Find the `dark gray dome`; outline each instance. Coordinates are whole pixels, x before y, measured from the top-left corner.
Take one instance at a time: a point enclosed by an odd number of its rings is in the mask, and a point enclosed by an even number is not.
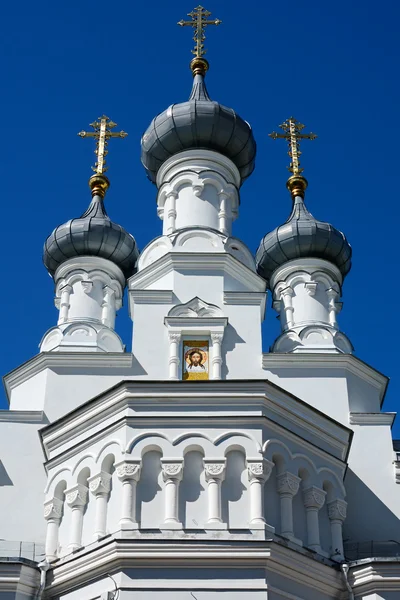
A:
[[[155,183],[158,170],[165,161],[175,154],[185,150],[200,148],[213,150],[222,154],[231,159],[238,169],[240,173],[242,181],[252,173],[255,165],[256,145],[250,125],[231,109],[211,100],[208,94],[202,74],[196,74],[194,78],[192,92],[187,102],[172,105],[153,120],[142,138],[142,155],[141,159],[150,180]]]
[[[98,256],[109,260],[116,264],[128,279],[135,271],[136,262],[139,254],[135,240],[132,235],[119,225],[112,222],[106,212],[102,197],[95,195],[85,213],[79,218],[73,219],[57,227],[47,239],[44,245],[43,256],[43,262],[50,273],[53,277],[56,270],[64,261],[77,256]]]
[[[275,269],[290,260],[299,258],[314,257],[329,261],[338,267],[344,278],[350,269],[352,250],[344,234],[327,223],[316,220],[307,209],[302,198],[298,195],[294,201],[292,213],[286,222],[264,237],[261,242],[256,254],[257,272],[268,282]]]

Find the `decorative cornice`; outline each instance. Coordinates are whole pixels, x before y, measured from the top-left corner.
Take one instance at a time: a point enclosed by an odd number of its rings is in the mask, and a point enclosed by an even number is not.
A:
[[[347,354],[336,354],[330,353],[322,354],[304,353],[298,354],[294,353],[290,354],[282,353],[264,353],[262,356],[262,363],[263,369],[280,368],[286,369],[299,368],[309,369],[328,368],[343,368],[355,375],[360,377],[365,381],[379,390],[382,403],[389,380],[386,376],[353,355]]]
[[[140,568],[186,568],[192,566],[197,569],[211,567],[224,569],[229,568],[256,567],[268,570],[270,574],[278,575],[303,588],[310,589],[314,596],[339,596],[343,590],[343,579],[335,563],[299,547],[295,549],[274,541],[253,542],[243,544],[234,537],[235,543],[227,547],[214,538],[197,545],[193,540],[188,540],[183,549],[177,542],[178,532],[173,532],[174,539],[161,541],[147,540],[142,536],[140,540],[114,539],[106,541],[101,545],[89,550],[84,549],[76,555],[71,555],[52,564],[52,575],[49,579],[48,592],[53,596],[58,596],[88,580],[88,574],[91,580],[98,579],[109,573],[111,569],[117,570],[128,561]],[[237,589],[237,582],[226,581],[227,590]],[[248,583],[245,579],[241,585],[241,589],[248,592]],[[153,585],[165,587],[165,582],[152,581]],[[205,584],[209,590],[215,584],[211,581],[209,585]]]
[[[349,412],[349,423],[353,425],[381,426],[388,426],[392,427],[394,421],[397,413],[361,413]]]
[[[7,422],[30,423],[37,423],[48,424],[48,420],[43,411],[36,411],[14,410],[0,410],[0,422]]]
[[[132,318],[134,315],[134,306],[138,304],[172,304],[174,295],[172,290],[159,290],[137,289],[129,289],[129,296],[130,314]]]
[[[129,290],[140,289],[144,289],[157,282],[164,276],[175,270],[196,272],[200,271],[209,272],[221,270],[230,275],[236,280],[241,283],[252,292],[264,292],[266,286],[265,282],[262,278],[232,255],[228,253],[186,253],[182,252],[176,253],[170,251],[152,263],[139,272],[132,276],[129,281]]]
[[[84,368],[91,368],[103,371],[108,368],[131,368],[134,356],[130,353],[109,353],[71,352],[41,352],[3,377],[3,381],[9,401],[13,389],[36,375],[46,369],[51,369],[55,368],[62,369],[75,368],[78,370]]]
[[[189,386],[181,382],[163,381],[124,381],[44,428],[40,432],[47,457],[57,461],[57,452],[68,453],[69,449],[65,447],[66,441],[70,445],[79,436],[81,448],[86,435],[93,435],[93,427],[100,432],[95,439],[100,439],[104,436],[102,424],[107,419],[109,423],[107,433],[112,425],[110,418],[118,419],[117,426],[123,426],[122,418],[126,419],[130,405],[135,407],[135,419],[145,423],[146,418],[139,419],[138,406],[146,406],[147,420],[152,423],[152,410],[155,418],[160,419],[160,409],[164,410],[167,416],[173,411],[177,421],[188,416],[187,410],[190,406],[192,419],[196,408],[200,404],[202,416],[209,406],[213,413],[205,418],[212,420],[217,405],[224,413],[225,422],[231,414],[234,423],[235,408],[242,415],[243,406],[248,407],[251,400],[252,409],[248,419],[253,421],[268,415],[272,427],[278,430],[283,425],[286,430],[286,435],[292,437],[305,448],[311,449],[326,460],[340,467],[347,454],[350,442],[351,431],[343,425],[327,417],[315,409],[271,383],[259,380],[226,381],[218,382],[210,380],[206,382],[194,382]],[[312,435],[312,447],[307,439]],[[296,426],[292,433],[287,427]],[[316,445],[317,439],[321,439],[321,446]]]

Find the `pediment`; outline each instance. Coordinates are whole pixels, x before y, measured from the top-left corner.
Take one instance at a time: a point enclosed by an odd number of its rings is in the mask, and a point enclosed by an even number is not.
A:
[[[196,296],[187,303],[178,305],[172,308],[168,313],[168,317],[187,317],[191,318],[222,317],[224,316],[221,310],[218,306],[205,302]]]

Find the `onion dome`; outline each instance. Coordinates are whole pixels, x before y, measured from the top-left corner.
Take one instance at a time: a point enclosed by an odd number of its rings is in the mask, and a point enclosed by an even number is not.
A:
[[[109,185],[108,178],[101,174],[91,176],[89,182],[92,192],[92,200],[88,208],[80,218],[72,219],[57,227],[47,239],[44,245],[43,256],[43,261],[49,273],[53,276],[60,265],[69,259],[79,256],[96,256],[110,260],[119,267],[127,278],[134,274],[137,260],[139,254],[135,240],[132,235],[119,225],[111,221],[104,206],[104,197]]]
[[[172,105],[154,119],[142,137],[142,154],[141,159],[150,180],[155,184],[158,170],[165,161],[175,154],[187,150],[201,148],[215,151],[224,155],[234,163],[239,171],[242,182],[253,172],[255,164],[256,145],[250,125],[245,121],[232,109],[210,100],[205,83],[205,74],[208,68],[208,62],[203,58],[197,57],[191,61],[191,67],[194,77],[192,91],[188,101]]]
[[[307,209],[304,202],[304,198],[307,181],[303,176],[292,176],[288,181],[287,185],[292,194],[293,202],[293,209],[287,221],[265,236],[262,240],[256,254],[257,272],[268,282],[276,269],[292,259],[316,257],[331,262],[339,269],[344,278],[350,270],[352,249],[344,234],[328,223],[317,220]]]

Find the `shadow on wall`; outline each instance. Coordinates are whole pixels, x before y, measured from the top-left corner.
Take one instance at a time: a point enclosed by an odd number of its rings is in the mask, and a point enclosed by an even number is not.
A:
[[[203,454],[198,451],[190,451],[185,455],[184,462],[183,478],[180,485],[179,494],[179,519],[187,529],[204,527],[204,522],[205,512],[202,507],[204,503],[200,501],[200,496],[204,496],[205,488],[203,480]]]
[[[136,506],[137,514],[137,520],[144,527],[153,526],[159,523],[154,521],[154,515],[152,516],[150,509],[150,504],[161,491],[161,487],[159,481],[161,474],[161,461],[162,453],[156,450],[151,450],[143,455],[142,462],[141,476],[137,488]],[[154,514],[158,516],[159,522],[163,522],[163,513],[161,507],[161,513],[157,515],[158,505],[154,510]]]
[[[229,323],[228,324],[225,329],[224,339],[222,345],[222,357],[223,361],[222,366],[222,379],[226,378],[227,374],[229,373],[229,369],[227,367],[227,362],[226,357],[227,353],[233,351],[236,345],[241,343],[245,343],[243,339],[239,336],[235,328]]]
[[[14,485],[7,472],[1,460],[0,463],[0,486],[12,486]]]
[[[365,484],[349,467],[344,482],[347,494],[347,517],[344,523],[343,532],[343,540],[347,544],[370,541],[370,540],[379,541],[396,540],[400,543],[400,520]]]

